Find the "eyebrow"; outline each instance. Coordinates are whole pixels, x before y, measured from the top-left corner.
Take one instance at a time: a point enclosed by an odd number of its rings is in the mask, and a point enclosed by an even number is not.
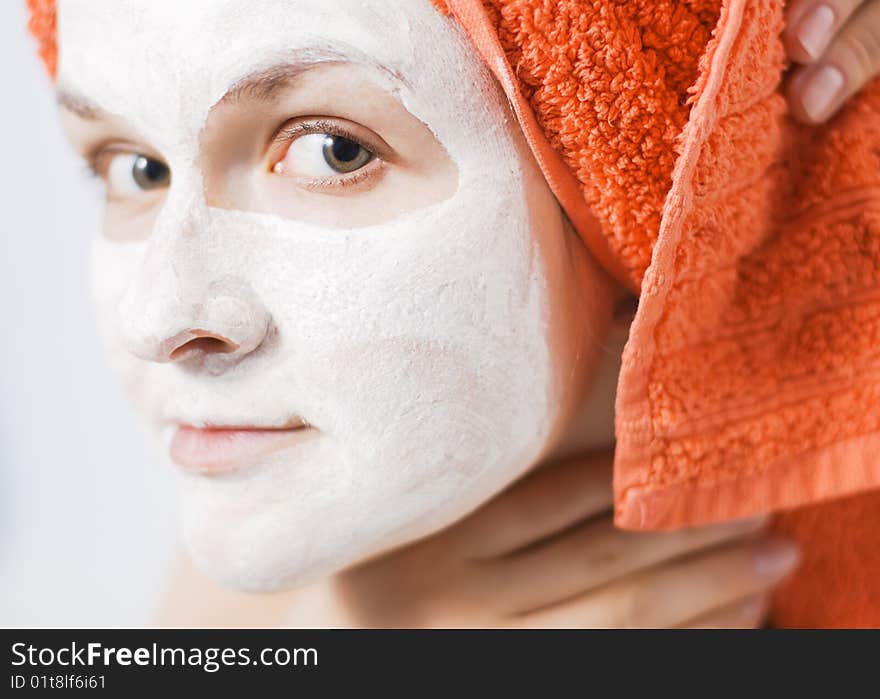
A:
[[[245,77],[237,82],[225,93],[219,102],[228,103],[236,103],[244,101],[273,102],[280,93],[288,88],[299,76],[323,63],[328,64],[329,60],[320,61],[279,64]],[[108,117],[107,112],[86,97],[60,85],[56,92],[56,101],[59,106],[85,120],[93,121]]]
[[[301,75],[322,65],[345,63],[358,63],[370,65],[406,86],[409,82],[396,72],[362,55],[353,58],[352,53],[325,49],[307,49],[298,52],[295,58],[252,73],[237,81],[223,96],[217,103],[236,103],[242,101],[273,102],[279,94],[290,87]],[[58,105],[83,119],[92,121],[109,118],[109,113],[84,96],[60,86],[56,89],[56,100]]]
[[[333,61],[325,60],[311,62],[287,63],[274,66],[262,71],[246,76],[233,85],[224,95],[219,102],[236,103],[243,101],[273,102],[281,92],[289,88],[300,76],[322,64],[342,62],[338,59]]]
[[[343,64],[354,64],[367,65],[392,78],[397,82],[407,86],[410,84],[400,74],[366,55],[349,47],[340,49],[325,47],[314,47],[297,50],[288,60],[250,74],[236,82],[221,99],[220,102],[236,102],[246,100],[250,101],[271,102],[276,99],[281,92],[289,88],[301,75],[322,65]]]
[[[107,113],[93,102],[82,96],[63,87],[59,87],[56,91],[56,102],[59,106],[83,119],[92,121],[101,119],[107,117]]]

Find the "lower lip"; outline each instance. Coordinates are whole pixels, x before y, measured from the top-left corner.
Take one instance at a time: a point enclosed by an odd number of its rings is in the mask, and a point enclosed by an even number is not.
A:
[[[288,430],[266,429],[219,428],[198,428],[186,425],[182,425],[176,428],[170,444],[169,452],[172,461],[183,470],[204,475],[218,475],[238,470],[252,464],[260,457],[295,445],[316,435],[316,429],[306,426]]]

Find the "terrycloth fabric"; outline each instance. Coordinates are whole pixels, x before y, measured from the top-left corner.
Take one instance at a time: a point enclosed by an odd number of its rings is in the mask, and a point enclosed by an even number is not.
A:
[[[825,128],[803,128],[788,118],[780,88],[784,67],[782,2],[770,0],[447,0],[442,6],[460,22],[503,85],[553,189],[588,246],[615,276],[641,295],[618,386],[615,480],[617,524],[631,528],[669,528],[795,508],[880,487],[880,87],[875,81]],[[806,547],[806,564],[778,596],[774,618],[783,625],[880,625],[880,559],[880,492],[798,510],[782,516],[777,524]]]
[[[829,628],[880,627],[880,504],[880,490],[803,508],[779,515],[775,527],[799,542],[804,554],[801,564],[794,577],[778,590],[773,600],[771,624],[780,627]]]
[[[30,14],[28,27],[31,33],[37,40],[39,53],[50,75],[54,79],[57,72],[56,13],[56,0],[26,0]]]
[[[776,598],[774,622],[794,626],[880,626],[880,491],[866,492],[880,486],[880,83],[871,85],[825,128],[805,128],[788,119],[780,89],[785,56],[779,38],[784,3],[778,0],[436,0],[436,4],[462,25],[506,92],[548,182],[590,250],[609,271],[641,296],[618,386],[615,480],[617,524],[631,528],[669,528],[786,509],[777,524],[806,547],[805,565]],[[54,2],[29,0],[43,56],[54,73]]]

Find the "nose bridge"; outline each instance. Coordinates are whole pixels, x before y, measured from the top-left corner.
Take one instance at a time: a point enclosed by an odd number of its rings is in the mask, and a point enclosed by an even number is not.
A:
[[[202,182],[202,175],[194,159],[187,157],[184,161],[171,163],[172,173],[171,185],[160,212],[157,217],[150,235],[151,246],[156,247],[177,243],[198,237],[209,225],[209,210],[204,197]]]

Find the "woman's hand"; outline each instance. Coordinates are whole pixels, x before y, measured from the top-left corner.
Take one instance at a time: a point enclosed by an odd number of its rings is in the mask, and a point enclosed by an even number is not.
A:
[[[880,72],[880,0],[790,0],[786,9],[786,26],[783,36],[789,58],[796,63],[788,87],[789,102],[793,115],[810,125],[820,123],[831,117],[846,100]]]
[[[428,627],[671,627],[675,626],[752,627],[762,624],[768,592],[796,565],[797,553],[790,543],[761,533],[762,521],[754,520],[669,533],[635,533],[616,530],[612,527],[611,455],[598,454],[544,466],[449,529],[304,588],[260,596],[221,589],[181,560],[160,614],[159,624],[175,626]]]
[[[635,533],[616,530],[612,527],[611,455],[597,455],[545,467],[526,478],[464,520],[442,532],[340,574],[318,600],[308,593],[295,607],[336,608],[335,625],[394,627],[673,627],[677,626],[752,627],[762,623],[768,593],[796,564],[797,552],[790,542],[761,534],[761,519],[667,533]],[[294,612],[291,623],[314,623],[320,619],[302,619]]]

